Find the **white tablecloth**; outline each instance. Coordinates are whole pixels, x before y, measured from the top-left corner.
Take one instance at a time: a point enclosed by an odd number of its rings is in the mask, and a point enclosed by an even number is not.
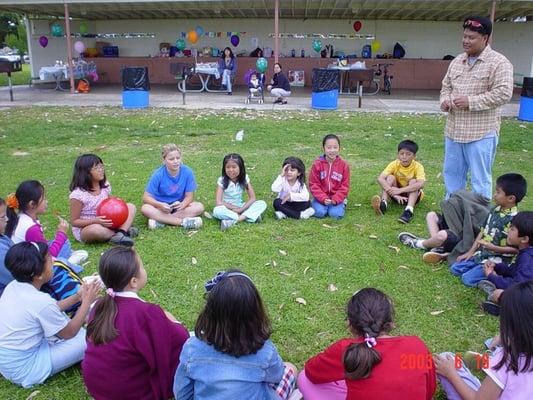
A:
[[[202,74],[213,75],[214,75],[216,79],[220,79],[220,76],[218,68],[218,63],[214,62],[210,62],[208,63],[197,63],[195,69],[196,73]]]

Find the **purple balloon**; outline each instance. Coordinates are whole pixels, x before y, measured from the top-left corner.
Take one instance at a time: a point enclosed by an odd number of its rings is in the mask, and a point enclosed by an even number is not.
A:
[[[43,48],[47,47],[48,43],[48,38],[45,36],[41,36],[39,39],[39,43]]]
[[[240,40],[239,36],[235,35],[232,35],[230,39],[231,44],[235,47],[239,46]]]

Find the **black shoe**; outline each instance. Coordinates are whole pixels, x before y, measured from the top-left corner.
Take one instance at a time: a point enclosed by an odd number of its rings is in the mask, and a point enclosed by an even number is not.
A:
[[[482,304],[482,309],[487,313],[494,316],[499,316],[500,314],[500,306],[497,304],[490,301],[484,301]]]
[[[226,92],[228,93],[226,94],[231,96],[232,94],[232,92]]]
[[[281,99],[277,99],[272,103],[275,104],[281,104],[282,102],[282,100]]]
[[[413,217],[413,213],[409,210],[405,209],[401,215],[398,219],[398,221],[404,224],[405,224],[409,223],[412,219]]]

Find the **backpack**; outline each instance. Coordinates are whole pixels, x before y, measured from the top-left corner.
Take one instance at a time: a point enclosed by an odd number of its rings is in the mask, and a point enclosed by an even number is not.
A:
[[[41,287],[41,291],[49,294],[53,298],[58,301],[63,300],[77,293],[82,283],[82,278],[66,264],[56,259],[53,264],[53,275],[52,279]],[[73,316],[81,303],[77,303],[65,311],[69,316]]]
[[[406,52],[404,48],[401,44],[397,42],[394,46],[393,53],[393,58],[397,58],[399,59],[405,57]]]

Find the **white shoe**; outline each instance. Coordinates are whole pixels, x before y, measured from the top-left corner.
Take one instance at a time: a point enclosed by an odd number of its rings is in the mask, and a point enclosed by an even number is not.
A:
[[[314,208],[310,207],[300,213],[300,218],[303,219],[308,219],[315,214],[315,212]]]
[[[182,226],[186,229],[196,229],[200,228],[203,224],[202,218],[198,217],[187,217],[182,220]]]
[[[151,230],[158,229],[156,228],[161,228],[166,226],[165,224],[150,218],[148,220],[148,228]]]
[[[224,231],[231,227],[232,226],[236,224],[236,222],[235,220],[227,219],[221,221],[221,230]]]
[[[275,211],[275,215],[278,220],[279,220],[287,218],[286,214],[282,213],[284,212],[279,211]]]
[[[76,251],[72,251],[71,255],[68,259],[68,262],[72,264],[79,265],[80,265],[86,261],[89,255],[87,251],[83,250],[74,250]]]

